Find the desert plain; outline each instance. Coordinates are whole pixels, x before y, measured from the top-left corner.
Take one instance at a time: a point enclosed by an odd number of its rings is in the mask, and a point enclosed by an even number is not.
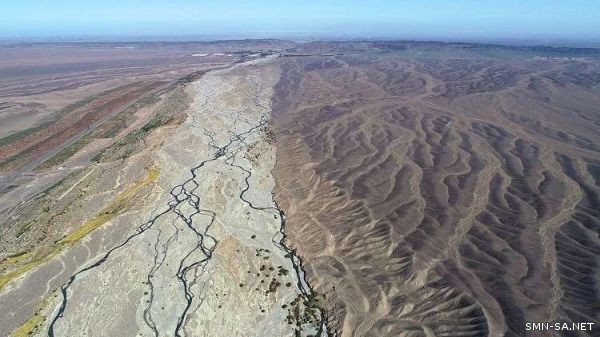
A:
[[[19,45],[0,46],[10,57],[0,58],[0,309],[0,336],[593,336],[597,331],[526,331],[525,322],[591,322],[600,327],[600,53],[597,49],[374,41],[297,43],[273,40],[202,43]]]

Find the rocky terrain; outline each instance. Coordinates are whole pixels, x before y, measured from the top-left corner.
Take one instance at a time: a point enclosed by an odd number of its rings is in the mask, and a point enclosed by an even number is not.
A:
[[[182,46],[165,47],[140,44],[135,45],[105,44],[96,45],[78,44],[10,44],[0,46],[0,151],[0,216],[4,217],[15,206],[33,197],[73,171],[88,165],[90,159],[104,149],[147,123],[158,112],[153,108],[168,97],[184,95],[173,93],[182,83],[207,70],[225,66],[239,60],[239,56],[216,55],[207,48],[204,57],[193,56],[197,49],[187,49]]]
[[[272,199],[273,178],[270,172],[275,162],[275,152],[267,124],[270,112],[271,88],[278,80],[278,66],[251,62],[207,74],[185,89],[193,101],[185,112],[187,117],[183,123],[159,127],[145,139],[145,147],[123,160],[105,158],[95,165],[70,175],[28,206],[42,212],[29,212],[27,206],[13,211],[18,224],[45,221],[45,225],[33,224],[25,228],[4,228],[2,247],[18,250],[2,261],[0,305],[5,313],[0,324],[2,334],[64,336],[99,335],[189,336],[264,335],[290,336],[315,334],[324,329],[322,315],[318,305],[321,300],[305,283],[298,259],[286,245],[283,235],[284,216]],[[16,301],[22,305],[11,306]]]
[[[596,59],[550,58],[515,53],[509,56],[500,54],[448,56],[455,51],[431,50],[428,55],[401,52],[382,55],[355,54],[324,57],[291,57],[282,65],[283,75],[275,90],[273,129],[279,150],[275,174],[277,182],[276,199],[288,216],[288,235],[305,262],[309,283],[326,296],[330,330],[342,336],[594,336],[597,331],[525,331],[526,322],[591,322],[600,325],[600,236],[600,151],[600,65]]]
[[[597,331],[525,331],[525,322],[600,322],[600,147],[600,65],[597,50],[384,41],[308,42],[263,40],[178,44],[95,44],[44,46],[0,46],[10,53],[32,55],[13,66],[2,60],[0,120],[0,286],[0,336],[461,336],[596,336]],[[44,58],[42,52],[64,56],[67,47],[71,58]]]

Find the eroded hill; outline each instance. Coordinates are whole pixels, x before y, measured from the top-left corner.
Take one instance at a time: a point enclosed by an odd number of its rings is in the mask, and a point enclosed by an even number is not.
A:
[[[596,60],[530,57],[445,57],[442,51],[435,55],[418,56],[401,54],[305,57],[290,57],[283,65],[284,72],[276,90],[273,123],[278,150],[276,199],[287,212],[289,238],[304,259],[310,283],[327,296],[330,328],[344,336],[546,336],[560,332],[525,332],[525,322],[600,322],[599,264],[600,243],[600,67]],[[593,336],[591,331],[561,333],[570,336]]]

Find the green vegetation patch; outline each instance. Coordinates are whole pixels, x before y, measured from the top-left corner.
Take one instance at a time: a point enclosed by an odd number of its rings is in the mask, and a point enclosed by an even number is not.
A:
[[[179,86],[171,92],[164,102],[159,106],[155,114],[145,125],[138,129],[131,132],[111,146],[92,158],[94,162],[104,162],[116,160],[123,160],[140,151],[143,147],[145,137],[153,130],[168,123],[178,119],[178,117],[182,116],[190,103],[190,99],[184,90],[184,86]],[[155,102],[146,104],[155,104]]]
[[[103,96],[111,93],[121,89],[126,86],[121,86],[93,95],[69,105],[57,111],[50,116],[41,121],[39,125],[23,130],[14,133],[6,137],[0,138],[0,147],[5,145],[26,137],[27,136],[50,126],[51,124],[55,122],[63,116]]]
[[[313,291],[313,292],[305,296],[301,294],[288,304],[281,307],[288,310],[286,318],[287,323],[294,326],[294,331],[296,336],[301,336],[302,334],[304,325],[309,324],[317,326],[321,324],[320,312],[323,308],[325,299],[324,296]]]
[[[119,132],[127,127],[136,112],[145,107],[153,105],[161,101],[157,94],[152,94],[144,97],[134,103],[133,104],[116,115],[93,132],[93,138],[113,138],[118,135]]]
[[[0,146],[3,146],[11,143],[25,137],[30,134],[34,133],[46,127],[49,123],[50,122],[46,122],[44,123],[34,127],[19,131],[2,138],[0,138]]]
[[[51,168],[59,165],[63,163],[74,155],[90,143],[93,139],[93,137],[86,136],[72,144],[41,164],[36,168],[39,170],[43,170]]]

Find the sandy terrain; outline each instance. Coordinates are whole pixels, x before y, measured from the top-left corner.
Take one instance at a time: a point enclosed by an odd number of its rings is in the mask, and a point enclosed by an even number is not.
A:
[[[19,64],[0,59],[5,104],[0,102],[0,128],[9,135],[0,139],[0,166],[4,175],[19,174],[0,190],[0,316],[0,336],[404,336],[408,337],[457,336],[595,336],[597,331],[562,333],[525,331],[525,322],[593,322],[600,327],[600,175],[600,67],[598,50],[378,41],[292,43],[285,41],[264,40],[189,44],[27,46],[9,50]]]
[[[343,336],[560,336],[561,332],[525,331],[525,322],[591,322],[600,325],[600,239],[600,175],[600,66],[598,61],[535,58],[516,54],[512,57],[476,56],[453,58],[442,49],[435,54],[431,49],[426,57],[398,54],[288,58],[276,90],[273,126],[278,148],[276,200],[287,213],[289,238],[305,261],[309,282],[326,295],[330,329]],[[593,336],[595,331],[578,331],[568,336]]]
[[[0,135],[5,136],[34,126],[57,111],[91,96],[100,94],[105,91],[137,82],[148,83],[173,80],[186,75],[195,70],[230,62],[238,57],[224,56],[191,57],[191,52],[182,46],[175,48],[163,48],[159,46],[139,45],[132,48],[121,48],[117,45],[104,44],[100,45],[46,45],[31,45],[2,46],[0,57]]]
[[[278,81],[279,67],[259,64],[244,64],[222,71],[211,72],[186,89],[194,100],[187,113],[188,117],[180,126],[159,128],[147,141],[153,145],[124,162],[99,164],[76,175],[65,190],[50,191],[59,199],[69,199],[86,190],[86,200],[81,207],[105,204],[113,205],[116,214],[88,237],[75,241],[70,234],[54,243],[62,248],[57,252],[34,248],[25,259],[42,260],[31,272],[10,281],[0,296],[0,305],[7,313],[0,323],[2,335],[12,331],[16,337],[26,328],[38,335],[63,336],[87,335],[102,336],[129,335],[158,336],[293,336],[297,331],[303,335],[313,333],[321,328],[319,311],[311,308],[310,290],[296,271],[298,261],[281,242],[282,215],[271,198],[274,182],[270,172],[275,162],[275,152],[266,128],[271,98],[271,87]],[[72,220],[81,210],[68,208],[63,210]],[[31,304],[6,309],[14,301]],[[43,320],[31,327],[31,319],[42,316]],[[15,259],[3,262],[11,270],[10,263],[19,264]],[[89,209],[82,214],[96,214]],[[62,290],[52,291],[62,284]],[[112,210],[99,213],[111,214]]]
[[[145,124],[149,120],[141,109],[163,99],[166,93],[196,73],[225,66],[239,60],[239,55],[224,54],[217,56],[211,54],[201,58],[191,56],[191,52],[184,45],[168,46],[137,44],[130,48],[116,44],[34,44],[0,45],[0,180],[0,216],[4,216],[21,202],[29,199],[73,171],[89,165],[89,159],[118,140],[134,124]],[[82,148],[79,162],[63,163]]]

